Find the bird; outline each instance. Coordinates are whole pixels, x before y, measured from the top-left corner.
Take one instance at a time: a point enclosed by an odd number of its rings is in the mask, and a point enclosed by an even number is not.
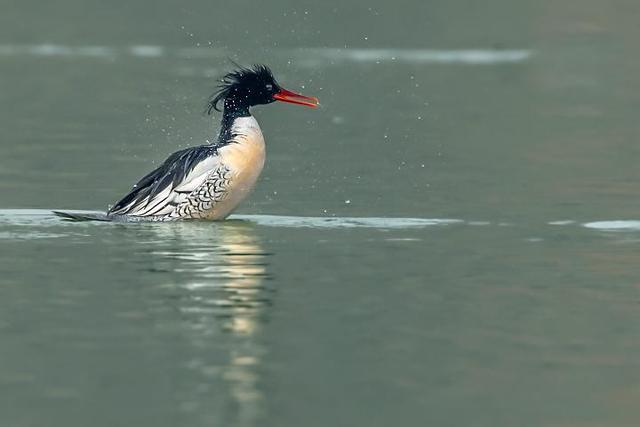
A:
[[[265,142],[260,126],[250,111],[251,107],[280,101],[315,108],[320,104],[318,98],[299,94],[285,89],[278,84],[270,68],[265,65],[260,64],[249,67],[238,67],[225,75],[207,103],[205,111],[209,116],[215,111],[222,111],[221,126],[217,137],[213,142],[180,150],[172,154],[158,167],[140,179],[129,192],[104,213],[85,213],[62,211],[53,211],[56,215],[69,220],[139,221],[170,221],[195,219],[206,220],[224,220],[244,200],[254,187],[262,171],[265,160]]]

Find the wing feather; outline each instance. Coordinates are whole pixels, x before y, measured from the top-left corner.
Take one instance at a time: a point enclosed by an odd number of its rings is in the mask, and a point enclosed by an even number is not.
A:
[[[171,213],[176,205],[184,201],[190,193],[204,183],[209,172],[216,169],[221,163],[215,147],[206,145],[184,149],[172,154],[162,165],[140,179],[130,192],[114,205],[109,211],[108,215],[133,215],[140,216],[163,215]]]

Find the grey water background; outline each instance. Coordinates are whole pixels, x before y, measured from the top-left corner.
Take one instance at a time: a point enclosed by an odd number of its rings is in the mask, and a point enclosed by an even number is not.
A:
[[[639,3],[630,1],[535,1],[263,2],[101,2],[93,1],[23,2],[3,0],[0,19],[0,424],[10,426],[355,426],[425,425],[442,426],[637,426],[640,421],[639,269],[640,229],[639,61],[637,53]],[[202,116],[203,105],[220,75],[232,68],[227,57],[243,63],[268,62],[284,87],[319,97],[324,107],[317,110],[279,104],[254,109],[268,142],[267,166],[256,190],[231,221],[223,223],[140,224],[68,223],[51,216],[50,208],[99,210],[116,201],[139,178],[173,151],[213,138],[218,120]]]

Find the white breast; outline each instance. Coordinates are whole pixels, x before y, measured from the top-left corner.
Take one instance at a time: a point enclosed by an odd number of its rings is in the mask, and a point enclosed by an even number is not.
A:
[[[232,132],[234,141],[218,150],[221,162],[230,169],[232,177],[226,198],[215,206],[215,219],[223,218],[230,214],[237,206],[253,189],[258,178],[262,171],[265,160],[265,142],[259,125],[253,116],[236,118],[232,126]]]

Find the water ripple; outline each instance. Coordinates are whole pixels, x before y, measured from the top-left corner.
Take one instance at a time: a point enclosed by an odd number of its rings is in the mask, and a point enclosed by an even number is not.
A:
[[[307,228],[368,228],[391,229],[407,229],[462,224],[466,222],[459,219],[437,218],[370,217],[315,217],[271,215],[231,215],[228,221],[219,224],[232,224],[239,221],[244,221],[270,227]],[[110,222],[73,222],[65,221],[57,217],[49,210],[27,209],[0,209],[0,225],[27,225],[56,226],[65,225],[86,226],[90,224],[108,226]],[[148,226],[164,228],[168,232],[178,227],[184,226],[187,222],[166,223],[134,222],[138,224],[144,224]],[[200,256],[200,254],[193,252],[175,255],[189,257]],[[468,224],[477,225],[491,225],[489,222],[472,222]],[[76,212],[93,214],[100,213],[95,211],[76,211]],[[183,234],[189,231],[181,229]],[[202,220],[194,223],[203,224]],[[251,255],[251,253],[244,253],[244,255]]]

